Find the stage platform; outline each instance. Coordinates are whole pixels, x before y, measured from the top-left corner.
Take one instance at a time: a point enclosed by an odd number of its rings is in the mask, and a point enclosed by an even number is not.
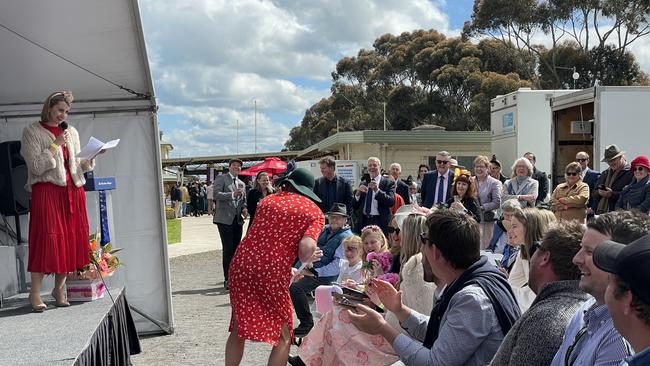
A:
[[[42,296],[48,307],[43,313],[32,313],[26,294],[20,294],[8,299],[4,299],[0,313],[0,365],[130,365],[130,355],[140,353],[140,344],[123,288],[111,288],[110,292],[115,300],[115,305],[107,294],[101,299],[90,302],[77,302],[66,308],[57,308],[51,295]]]

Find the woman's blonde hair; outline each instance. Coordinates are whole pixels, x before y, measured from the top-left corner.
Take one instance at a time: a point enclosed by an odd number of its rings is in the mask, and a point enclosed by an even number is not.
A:
[[[474,159],[473,164],[475,166],[483,164],[489,169],[490,167],[490,161],[488,157],[483,155],[479,155]]]
[[[361,238],[362,244],[369,237],[375,237],[379,239],[382,243],[380,248],[379,253],[382,253],[388,251],[388,246],[387,239],[379,227],[375,225],[371,225],[363,228],[362,231]],[[362,256],[362,260],[365,261],[367,257],[368,253],[363,245]]]
[[[44,122],[49,122],[49,115],[51,108],[57,104],[62,101],[66,103],[69,107],[72,103],[74,98],[70,91],[59,91],[49,95],[45,101],[42,110],[40,118]]]
[[[427,231],[428,229],[426,225],[426,216],[418,213],[411,213],[404,220],[401,231],[401,238],[400,263],[402,268],[409,259],[414,255],[420,252],[421,243],[420,234]]]
[[[353,235],[343,239],[342,244],[344,247],[356,247],[360,254],[361,253],[363,249],[362,241],[361,237],[360,237],[356,235]]]

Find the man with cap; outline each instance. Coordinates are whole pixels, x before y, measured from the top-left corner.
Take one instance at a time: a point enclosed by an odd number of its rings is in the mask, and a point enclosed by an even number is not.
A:
[[[631,183],[634,177],[630,170],[630,166],[626,163],[625,154],[617,145],[613,144],[607,146],[605,150],[602,162],[607,162],[609,168],[602,172],[596,187],[592,192],[595,201],[596,209],[596,214],[601,214],[607,212],[614,211],[620,194],[624,187]]]
[[[630,342],[636,354],[625,359],[622,365],[650,365],[650,265],[650,235],[647,235],[627,245],[611,241],[607,241],[600,243],[594,252],[594,264],[602,270],[610,273],[609,280],[605,295],[605,299],[615,327],[626,340]]]
[[[581,175],[582,177],[582,181],[588,185],[591,193],[596,189],[598,179],[600,178],[600,172],[592,169],[589,167],[590,157],[588,153],[584,151],[581,151],[576,154],[575,161],[579,163],[581,167],[582,171]],[[594,216],[596,209],[597,200],[590,194],[590,198],[587,205],[588,209],[587,216],[589,218]]]
[[[324,227],[317,240],[318,249],[322,252],[322,257],[307,269],[303,271],[304,277],[291,285],[289,289],[293,306],[300,324],[294,331],[295,336],[306,335],[314,324],[314,320],[309,308],[309,304],[307,295],[321,285],[328,285],[336,281],[339,274],[339,265],[340,259],[344,257],[342,241],[353,234],[347,224],[348,217],[346,205],[342,203],[334,203],[328,214],[329,220],[329,224]],[[294,268],[298,268],[303,264],[299,261]]]
[[[650,233],[650,216],[636,211],[615,211],[599,215],[589,222],[581,243],[581,250],[573,257],[573,262],[581,272],[580,288],[594,297],[582,305],[576,312],[568,324],[565,331],[563,341],[552,362],[551,366],[580,365],[618,365],[623,358],[631,354],[630,347],[615,328],[612,319],[605,302],[605,295],[608,282],[608,274],[594,265],[593,253],[604,240],[612,240],[621,243],[630,243]]]
[[[222,262],[224,274],[224,288],[228,290],[228,272],[230,263],[241,240],[242,236],[242,228],[244,219],[247,215],[245,187],[244,182],[238,179],[238,175],[241,171],[242,161],[238,159],[231,159],[229,163],[229,169],[228,173],[220,175],[215,178],[213,190],[213,199],[215,206],[213,221],[218,227],[223,250],[223,255]]]

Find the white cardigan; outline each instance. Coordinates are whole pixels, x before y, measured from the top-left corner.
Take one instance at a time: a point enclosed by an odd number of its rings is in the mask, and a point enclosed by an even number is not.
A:
[[[66,177],[62,147],[60,147],[53,156],[49,146],[54,142],[55,136],[38,122],[36,122],[24,128],[21,144],[21,149],[20,153],[25,160],[28,168],[28,176],[25,188],[29,193],[33,184],[41,182],[48,182],[60,186],[66,186]],[[92,170],[95,164],[94,160],[80,159],[76,157],[80,150],[80,142],[77,130],[70,125],[67,130],[70,137],[66,145],[69,152],[69,169],[72,180],[77,188],[85,184],[84,172]]]

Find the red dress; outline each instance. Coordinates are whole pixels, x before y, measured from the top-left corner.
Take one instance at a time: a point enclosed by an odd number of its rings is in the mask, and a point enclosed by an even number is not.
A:
[[[73,272],[89,263],[89,228],[86,210],[86,199],[83,187],[75,187],[69,172],[68,164],[70,157],[67,148],[62,145],[64,159],[66,163],[66,186],[60,186],[47,182],[40,182],[33,185],[30,206],[28,272],[61,273]],[[58,126],[52,127],[41,123],[41,125],[57,137],[63,132]]]
[[[277,346],[282,325],[287,325],[288,329],[293,333],[293,309],[289,292],[292,265],[297,257],[299,240],[305,236],[317,239],[324,226],[324,217],[318,206],[307,197],[294,193],[282,192],[265,197],[258,205],[253,225],[238,247],[230,265],[228,273],[231,305],[238,324],[238,336],[245,339],[269,343]],[[233,330],[233,318],[229,330]]]

